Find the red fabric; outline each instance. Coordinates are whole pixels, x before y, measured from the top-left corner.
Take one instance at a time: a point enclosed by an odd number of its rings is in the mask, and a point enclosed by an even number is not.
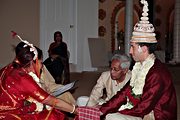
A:
[[[37,101],[41,102],[49,96],[49,94],[39,87],[36,83],[31,76],[29,76],[26,72],[21,69],[16,69],[11,65],[8,66],[0,70],[0,119],[2,118],[5,120],[14,119],[31,120],[44,120],[49,114],[48,120],[64,120],[64,114],[63,114],[59,111],[55,109],[54,109],[50,112],[51,111],[44,110],[41,112],[37,113],[35,112],[36,106],[34,103],[28,103],[27,104],[26,99],[30,97],[35,99]]]
[[[81,107],[77,108],[78,110],[78,116],[74,119],[77,120],[100,120],[100,112],[98,108],[88,107]]]
[[[156,59],[154,64],[149,71],[146,77],[144,89],[143,87],[143,93],[141,97],[140,96],[140,101],[131,109],[127,109],[120,111],[119,112],[123,114],[140,117],[145,117],[143,116],[149,113],[153,110],[155,116],[155,120],[177,120],[177,102],[176,95],[171,76],[165,65],[160,62],[160,61]],[[100,109],[102,113],[106,115],[110,112],[118,112],[118,109],[121,105],[126,103],[126,98],[125,100],[126,95],[131,88],[128,83],[124,88],[120,91],[108,102],[102,105]]]
[[[132,104],[135,105],[141,100],[138,98],[134,98],[134,96],[130,93],[132,92],[131,89],[128,89],[126,96],[129,98],[129,102],[130,100]]]
[[[11,113],[13,114],[7,113],[0,113],[0,119],[7,120],[65,120],[65,115],[61,112],[55,109],[53,109],[51,113],[50,111],[50,115],[48,110],[43,110],[43,111],[39,113],[29,114],[15,114]],[[47,118],[48,113],[49,115]]]

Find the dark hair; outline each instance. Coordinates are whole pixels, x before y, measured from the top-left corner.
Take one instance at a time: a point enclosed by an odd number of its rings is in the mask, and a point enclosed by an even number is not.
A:
[[[155,52],[157,48],[157,43],[137,43],[142,47],[143,46],[147,46],[149,53],[150,54]]]
[[[38,58],[39,60],[42,59],[43,55],[43,53],[41,49],[35,46],[36,49],[38,53]]]
[[[16,58],[18,61],[19,62],[14,61],[14,66],[17,67],[22,67],[29,66],[30,61],[32,61],[34,56],[34,53],[30,51],[30,47],[28,46],[24,47],[26,44],[22,42],[21,42],[16,46],[15,50]]]
[[[56,35],[59,34],[61,38],[63,38],[62,33],[60,31],[56,31],[54,34],[54,40],[56,43]]]

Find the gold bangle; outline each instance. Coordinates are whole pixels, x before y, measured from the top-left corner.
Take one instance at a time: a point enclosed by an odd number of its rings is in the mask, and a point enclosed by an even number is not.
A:
[[[73,103],[73,110],[69,113],[73,114],[75,111],[76,107]]]

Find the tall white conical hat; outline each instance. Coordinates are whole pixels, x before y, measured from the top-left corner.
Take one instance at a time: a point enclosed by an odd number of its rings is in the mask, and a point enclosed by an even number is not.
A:
[[[132,37],[131,42],[146,43],[157,43],[156,36],[155,38],[156,34],[154,32],[155,30],[153,26],[149,21],[148,14],[149,9],[148,8],[148,4],[146,0],[141,0],[141,2],[144,6],[143,7],[143,11],[141,19],[138,23],[135,24],[133,34],[132,32]]]

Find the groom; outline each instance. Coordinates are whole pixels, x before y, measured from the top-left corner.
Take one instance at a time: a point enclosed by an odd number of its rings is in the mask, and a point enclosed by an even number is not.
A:
[[[133,68],[132,72],[132,76],[129,83],[120,91],[108,102],[104,104],[100,107],[101,114],[106,117],[107,120],[140,120],[144,119],[148,117],[148,120],[177,120],[177,106],[176,95],[171,76],[165,65],[158,60],[155,56],[154,53],[157,43],[155,36],[154,29],[153,25],[149,23],[148,18],[148,4],[146,0],[141,0],[141,3],[144,4],[142,17],[140,22],[135,25],[132,38],[130,42],[131,47],[130,48],[130,53],[135,61],[136,62]]]

